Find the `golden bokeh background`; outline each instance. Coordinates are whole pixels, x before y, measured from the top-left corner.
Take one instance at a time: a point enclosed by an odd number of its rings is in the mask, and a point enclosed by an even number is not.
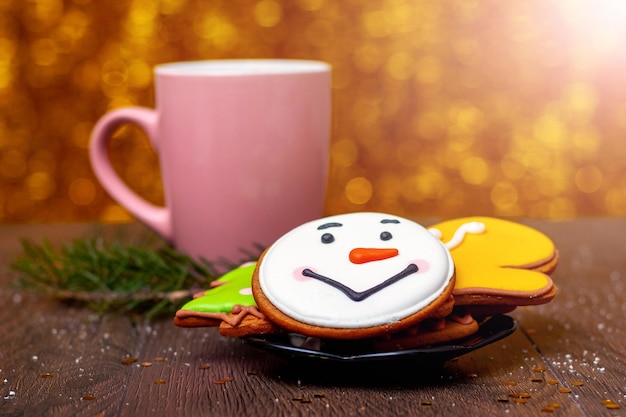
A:
[[[407,216],[447,217],[474,214],[559,218],[578,216],[621,215],[626,213],[626,9],[619,0],[530,0],[519,2],[488,0],[114,0],[0,0],[0,222],[125,221],[132,217],[106,194],[93,175],[88,158],[89,134],[96,120],[108,110],[129,105],[154,106],[152,67],[170,61],[227,58],[300,58],[324,60],[333,65],[333,118],[331,166],[326,209],[328,214],[361,210],[380,210]],[[132,188],[152,202],[163,202],[157,158],[139,129],[127,126],[117,133],[110,149],[118,170]]]

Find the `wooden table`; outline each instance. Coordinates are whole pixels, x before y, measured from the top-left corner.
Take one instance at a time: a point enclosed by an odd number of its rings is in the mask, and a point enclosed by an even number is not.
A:
[[[321,363],[303,364],[268,354],[236,340],[223,338],[213,329],[181,329],[174,326],[169,318],[150,323],[136,322],[127,317],[98,317],[85,309],[70,307],[45,297],[9,289],[10,276],[7,266],[20,250],[19,238],[30,237],[61,241],[83,234],[90,226],[80,225],[0,226],[0,281],[0,384],[2,397],[0,416],[246,416],[350,416],[393,415],[397,416],[508,415],[618,416],[626,414],[626,367],[622,358],[626,355],[626,248],[624,238],[626,219],[610,218],[554,222],[524,221],[551,236],[560,249],[561,261],[553,277],[561,290],[553,302],[543,306],[516,309],[512,314],[520,326],[510,337],[441,365],[426,364],[341,366]],[[138,360],[130,365],[121,362],[130,356]]]

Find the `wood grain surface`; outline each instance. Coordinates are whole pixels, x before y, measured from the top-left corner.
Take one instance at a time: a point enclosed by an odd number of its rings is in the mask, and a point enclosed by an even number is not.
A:
[[[547,233],[557,244],[562,258],[553,278],[559,287],[559,295],[548,305],[519,308],[511,314],[520,326],[511,336],[479,350],[441,364],[415,362],[342,364],[313,361],[304,363],[274,356],[237,340],[221,337],[215,329],[180,329],[168,318],[149,323],[133,316],[99,317],[85,309],[70,306],[45,297],[12,289],[8,265],[20,249],[19,238],[38,237],[62,241],[88,233],[91,225],[54,225],[0,226],[0,416],[353,416],[394,415],[398,416],[487,415],[526,416],[530,415],[609,416],[626,415],[623,405],[626,393],[626,320],[626,249],[623,244],[626,219],[608,218],[604,219],[580,219],[559,222],[523,221]]]

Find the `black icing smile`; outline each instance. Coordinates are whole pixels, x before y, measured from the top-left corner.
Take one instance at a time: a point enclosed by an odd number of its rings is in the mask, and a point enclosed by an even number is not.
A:
[[[419,268],[414,264],[409,264],[406,268],[397,274],[387,279],[381,283],[364,291],[358,292],[343,284],[328,277],[319,274],[307,268],[302,271],[302,275],[308,277],[316,279],[329,285],[341,291],[353,301],[358,302],[363,300],[389,286],[414,273],[418,272]]]

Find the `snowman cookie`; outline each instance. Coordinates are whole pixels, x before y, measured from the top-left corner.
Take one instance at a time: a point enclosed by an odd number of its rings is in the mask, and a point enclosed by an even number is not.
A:
[[[354,213],[330,217],[303,224],[284,235],[262,254],[252,278],[252,291],[259,308],[269,321],[288,331],[321,338],[342,339],[359,339],[387,335],[409,328],[428,318],[447,316],[452,310],[451,296],[455,281],[454,264],[448,248],[425,228],[410,220],[382,213]]]

